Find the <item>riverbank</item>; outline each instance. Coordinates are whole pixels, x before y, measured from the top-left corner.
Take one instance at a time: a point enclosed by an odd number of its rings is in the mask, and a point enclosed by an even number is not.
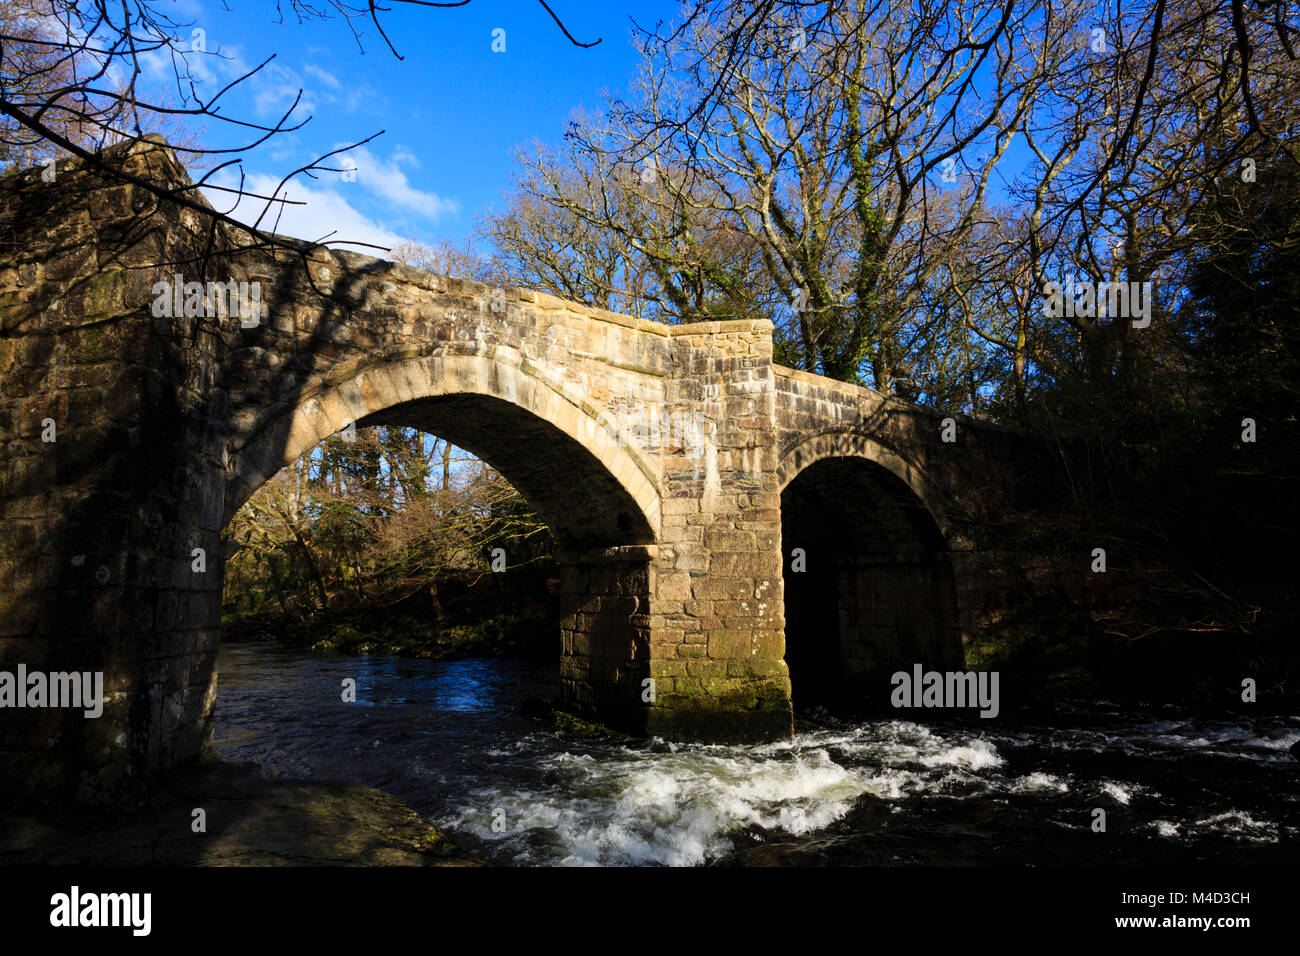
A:
[[[385,608],[362,606],[298,622],[271,613],[225,618],[222,631],[222,642],[269,643],[302,651],[322,651],[348,655],[386,655],[441,661],[504,657],[547,661],[559,654],[558,619],[536,610],[507,608],[475,621],[437,622],[415,616],[398,614]],[[555,634],[555,640],[538,639],[538,634]]]
[[[357,784],[269,777],[251,763],[229,763],[211,756],[182,772],[145,805],[124,816],[110,817],[78,814],[43,820],[26,817],[0,819],[0,865],[148,866],[478,866],[484,863],[460,848],[406,804],[382,791]],[[194,832],[195,809],[203,809],[207,832]]]
[[[556,590],[558,582],[546,565],[529,565],[498,574],[447,572],[439,576],[436,587],[394,586],[385,591],[382,582],[369,582],[364,599],[358,590],[337,594],[326,608],[299,595],[286,605],[263,599],[254,610],[230,604],[223,609],[222,642],[274,642],[289,648],[357,655],[376,654],[445,661],[485,657],[509,657],[547,661],[559,655],[560,614]]]

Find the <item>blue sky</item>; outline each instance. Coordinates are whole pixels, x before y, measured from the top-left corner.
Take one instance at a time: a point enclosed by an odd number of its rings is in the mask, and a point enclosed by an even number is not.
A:
[[[516,151],[534,141],[558,145],[574,110],[602,111],[608,93],[621,95],[635,76],[641,60],[632,41],[634,18],[645,27],[679,16],[674,0],[552,0],[551,6],[578,41],[602,41],[586,50],[571,43],[537,0],[474,0],[459,8],[434,8],[394,3],[381,22],[403,59],[395,57],[368,18],[354,18],[361,46],[342,17],[299,23],[284,0],[285,16],[277,13],[275,0],[163,0],[177,22],[176,36],[187,40],[199,29],[208,54],[187,56],[207,96],[273,54],[274,60],[223,98],[223,113],[240,119],[273,124],[301,91],[303,97],[294,117],[308,124],[243,153],[244,189],[269,196],[284,175],[329,151],[383,131],[382,135],[352,154],[357,167],[353,181],[338,173],[296,177],[283,194],[305,205],[284,206],[279,223],[263,221],[263,227],[309,240],[348,240],[388,247],[403,240],[460,243],[472,234],[478,214],[493,206],[500,208],[514,172]],[[226,124],[207,121],[206,143],[222,146],[243,145],[248,134]],[[1000,179],[1025,159],[1017,142],[993,179],[990,200],[1005,198]],[[171,62],[158,58],[146,63],[150,80],[173,83]],[[264,203],[246,198],[232,214],[250,223],[261,213]],[[219,208],[229,211],[231,195],[213,190],[207,196]],[[227,170],[213,179],[218,185],[237,187],[237,173]],[[504,31],[505,52],[493,52],[497,30]]]
[[[574,46],[535,0],[475,0],[459,9],[394,6],[381,20],[403,60],[395,58],[369,20],[356,20],[364,52],[344,21],[298,23],[289,13],[281,24],[270,0],[229,0],[230,11],[216,0],[175,0],[173,7],[183,38],[200,28],[207,51],[221,56],[189,56],[208,93],[275,53],[271,64],[222,100],[230,116],[272,123],[302,89],[303,101],[295,115],[312,120],[303,128],[243,154],[247,188],[268,193],[285,173],[332,149],[386,131],[358,153],[355,182],[333,172],[295,180],[287,194],[308,204],[286,209],[277,231],[313,240],[337,229],[336,237],[386,245],[399,239],[460,241],[472,231],[477,213],[501,201],[513,173],[515,149],[534,140],[558,144],[574,108],[601,109],[604,90],[622,92],[635,73],[639,57],[631,43],[631,15],[648,24],[675,16],[676,3],[553,1],[551,6],[579,41],[602,40],[589,50]],[[226,124],[208,122],[207,141],[234,146],[242,136]],[[494,30],[504,30],[505,53],[493,53]],[[220,208],[229,208],[229,198],[216,191],[208,196]],[[167,77],[170,66],[155,62],[154,79]],[[245,219],[252,205],[243,205],[235,215]],[[216,181],[234,186],[232,174]]]

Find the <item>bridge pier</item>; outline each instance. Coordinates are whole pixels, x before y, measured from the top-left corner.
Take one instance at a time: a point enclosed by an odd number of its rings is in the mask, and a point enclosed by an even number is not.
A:
[[[660,550],[655,562],[655,595],[651,611],[651,675],[657,684],[657,705],[650,710],[648,731],[677,739],[771,740],[790,735],[793,727],[789,674],[783,659],[785,647],[779,490],[777,486],[771,324],[765,321],[730,321],[673,328],[674,374],[665,385],[666,406],[674,417],[687,423],[680,443],[664,449]]]
[[[561,572],[561,708],[574,714],[630,733],[644,731],[648,692],[650,634],[650,563],[658,549],[654,546],[632,545],[557,554]]]

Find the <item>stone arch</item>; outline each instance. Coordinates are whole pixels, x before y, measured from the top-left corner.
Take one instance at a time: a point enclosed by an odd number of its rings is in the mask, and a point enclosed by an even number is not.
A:
[[[805,440],[782,459],[778,477],[781,490],[783,566],[787,657],[795,706],[824,705],[847,713],[883,710],[889,701],[890,675],[920,662],[926,669],[951,670],[965,666],[947,524],[917,469],[872,439],[849,433],[829,433]]]
[[[509,364],[482,352],[389,357],[304,393],[247,423],[249,436],[227,464],[226,521],[271,475],[350,423],[361,426],[385,424],[417,427],[477,454],[501,472],[555,532],[559,546],[560,650],[561,697],[565,708],[616,726],[632,727],[645,718],[639,695],[648,672],[651,565],[659,532],[660,500],[654,473],[644,456],[621,435],[615,421],[522,363]]]
[[[908,487],[925,507],[946,542],[952,537],[952,528],[944,509],[920,470],[882,444],[859,432],[849,431],[834,431],[822,433],[806,438],[787,451],[781,458],[777,473],[779,491],[783,492],[794,478],[814,463],[829,458],[861,458],[883,468]]]
[[[556,532],[562,547],[578,548],[652,543],[658,536],[661,506],[654,470],[637,449],[621,438],[614,420],[520,365],[505,364],[485,354],[439,354],[386,359],[368,366],[335,383],[326,384],[270,410],[229,462],[225,510],[227,521],[250,495],[277,471],[351,423],[413,426],[439,435],[483,458],[504,473]]]

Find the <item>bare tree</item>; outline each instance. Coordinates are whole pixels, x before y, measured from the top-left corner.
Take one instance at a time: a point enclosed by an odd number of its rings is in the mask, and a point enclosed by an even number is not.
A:
[[[382,130],[286,173],[270,195],[257,195],[245,189],[240,156],[283,133],[299,130],[308,119],[295,118],[302,91],[276,121],[268,124],[235,115],[223,108],[230,92],[264,69],[273,56],[215,90],[200,83],[201,67],[229,59],[218,49],[209,51],[189,29],[153,0],[114,4],[101,0],[6,0],[0,12],[0,152],[31,149],[42,155],[75,156],[92,168],[233,227],[253,247],[283,248],[274,228],[286,202],[282,189],[294,177],[343,171],[334,158],[375,138]],[[232,147],[205,146],[183,135],[172,143],[182,161],[193,168],[211,166],[192,186],[174,189],[133,173],[105,154],[105,147],[203,122],[243,140]],[[290,0],[287,10],[300,21],[341,19],[361,44],[360,21],[369,21],[398,58],[379,16],[391,8],[329,0],[322,5]],[[261,208],[251,225],[238,222],[229,213],[246,197],[261,201]],[[169,65],[171,91],[147,83],[150,64]],[[202,188],[232,196],[229,207],[214,212],[200,194]],[[214,181],[217,173],[232,167],[240,168],[238,185],[229,188]],[[580,43],[543,0],[538,0],[573,44],[588,47],[600,42]],[[437,3],[426,0],[397,0],[412,5],[437,8],[463,6],[470,1]],[[346,242],[331,235],[308,238],[320,245]],[[277,16],[286,12],[277,2]]]
[[[976,3],[929,5],[852,2],[695,4],[681,25],[643,32],[644,67],[631,95],[612,103],[605,122],[584,118],[571,124],[568,154],[528,163],[529,192],[572,220],[602,231],[655,273],[662,302],[684,320],[767,314],[778,324],[778,358],[793,365],[919,399],[943,401],[952,388],[936,387],[934,335],[951,317],[957,293],[941,285],[945,267],[982,227],[990,180],[1048,80],[1069,54],[1082,3],[995,10]],[[581,189],[572,188],[572,170],[586,178]]]
[[[986,257],[998,282],[1016,281],[1033,293],[1018,299],[1022,330],[1030,325],[1074,343],[1074,360],[1059,348],[1039,351],[1038,361],[1054,363],[1053,377],[1073,375],[1099,386],[1114,378],[1124,389],[1136,386],[1139,355],[1164,341],[1162,318],[1183,303],[1188,251],[1216,243],[1216,226],[1202,211],[1216,206],[1226,184],[1255,177],[1256,163],[1294,161],[1293,144],[1300,122],[1295,108],[1300,99],[1300,69],[1291,45],[1294,27],[1282,19],[1281,4],[1247,10],[1240,4],[1216,0],[1152,1],[1101,9],[1072,56],[1053,76],[1032,121],[1022,128],[1032,158],[1010,189],[1021,202],[1019,218],[1002,234],[1001,253]],[[1152,283],[1153,329],[1138,332],[1131,321],[1087,309],[1045,320],[1041,293],[1047,281],[1071,282],[1075,277],[1095,284]],[[1046,322],[1064,327],[1049,332]]]
[[[494,275],[491,265],[473,250],[467,242],[459,246],[449,242],[423,243],[412,240],[404,240],[390,248],[386,257],[390,260],[443,275],[480,281],[492,281]]]

